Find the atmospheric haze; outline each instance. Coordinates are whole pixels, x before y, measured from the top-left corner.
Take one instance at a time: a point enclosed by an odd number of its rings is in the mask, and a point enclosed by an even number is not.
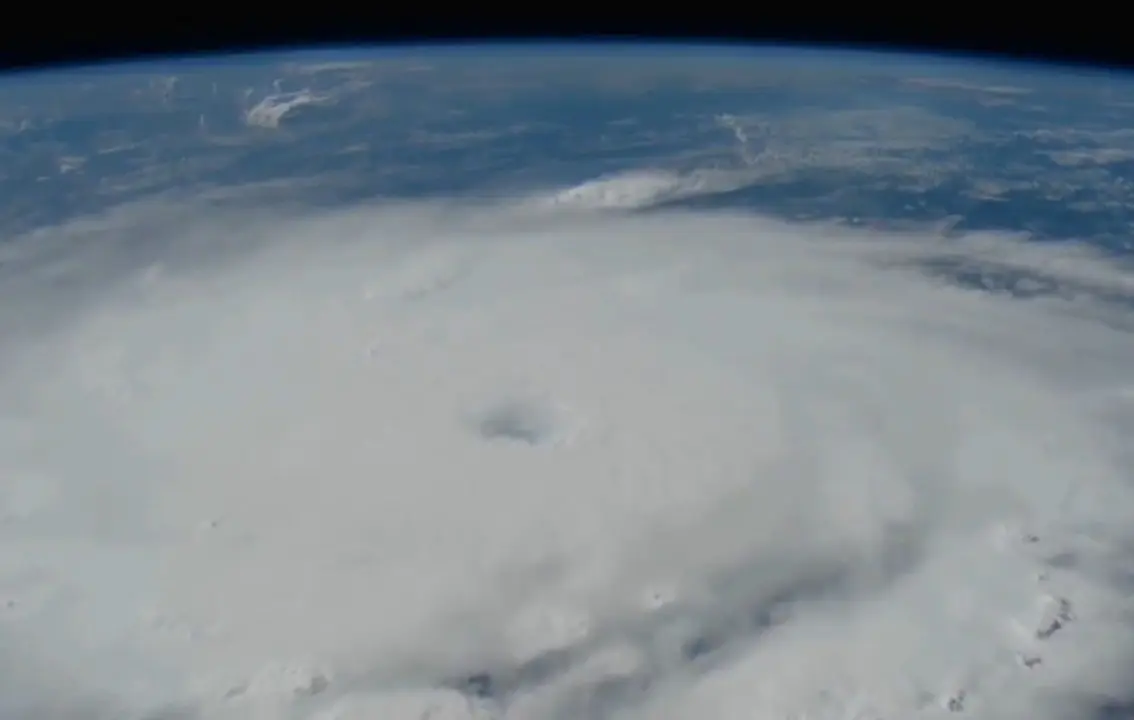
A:
[[[588,720],[592,718],[980,718],[1029,720],[1118,717],[1134,688],[1134,336],[1129,309],[1134,273],[1091,250],[994,234],[964,236],[785,222],[746,213],[647,208],[634,174],[576,191],[514,201],[398,203],[314,211],[206,198],[134,205],[11,241],[0,269],[0,511],[0,717]],[[982,288],[954,281],[959,273],[986,279]]]

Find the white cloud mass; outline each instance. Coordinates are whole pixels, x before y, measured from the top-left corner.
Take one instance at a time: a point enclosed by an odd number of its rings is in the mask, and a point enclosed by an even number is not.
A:
[[[9,242],[0,277],[0,718],[493,718],[513,720],[956,717],[1033,720],[1107,717],[1130,699],[1134,678],[1134,343],[1129,312],[1134,273],[1090,250],[996,235],[944,239],[929,232],[883,232],[711,211],[608,212],[612,196],[648,205],[634,190],[598,192],[604,212],[569,202],[418,203],[311,212],[202,203],[139,205]],[[988,276],[990,290],[958,286],[942,268]]]

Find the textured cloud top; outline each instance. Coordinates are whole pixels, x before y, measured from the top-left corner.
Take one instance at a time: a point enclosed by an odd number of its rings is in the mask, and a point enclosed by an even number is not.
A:
[[[632,175],[502,203],[390,203],[314,212],[243,204],[130,205],[99,219],[52,228],[9,245],[0,286],[0,637],[4,651],[0,711],[5,717],[534,718],[1041,718],[1102,717],[1128,701],[1134,649],[1131,597],[1134,397],[1131,270],[1091,251],[991,234],[944,237],[929,230],[866,230],[711,210],[628,213],[669,197],[681,179]]]

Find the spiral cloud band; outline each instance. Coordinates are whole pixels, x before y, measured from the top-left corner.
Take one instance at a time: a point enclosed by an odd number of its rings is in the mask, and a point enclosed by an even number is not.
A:
[[[1119,717],[1134,680],[1134,450],[1134,338],[1128,317],[1134,273],[1085,249],[1012,237],[790,223],[742,213],[653,209],[636,194],[629,212],[604,193],[601,202],[416,203],[306,212],[212,201],[130,207],[13,242],[0,272],[0,378],[3,646],[0,712],[4,717],[273,718],[1021,718]]]

